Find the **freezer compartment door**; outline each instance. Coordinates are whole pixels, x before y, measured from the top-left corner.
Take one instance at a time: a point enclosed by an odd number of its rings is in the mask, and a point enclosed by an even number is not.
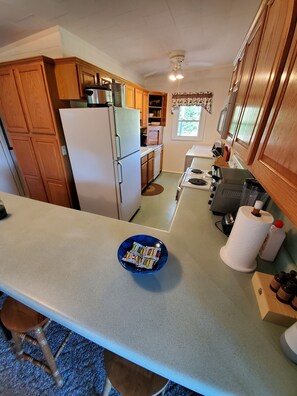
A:
[[[141,180],[140,157],[140,152],[135,153],[130,155],[121,160],[115,162],[116,170],[118,174],[119,190],[119,212],[121,220],[129,221],[140,207],[141,199]]]
[[[115,122],[115,126],[117,145],[117,159],[123,158],[130,154],[140,150],[140,114],[139,110],[134,109],[122,108],[115,107],[114,110]]]

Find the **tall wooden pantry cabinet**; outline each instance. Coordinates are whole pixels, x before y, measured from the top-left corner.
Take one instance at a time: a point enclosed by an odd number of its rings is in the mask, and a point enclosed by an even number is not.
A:
[[[74,185],[72,173],[66,149],[62,127],[60,121],[58,109],[69,106],[69,102],[59,100],[55,77],[53,59],[42,56],[22,60],[0,63],[0,115],[10,142],[14,150],[19,166],[24,185],[26,196],[39,200],[67,207],[78,207],[77,198]]]

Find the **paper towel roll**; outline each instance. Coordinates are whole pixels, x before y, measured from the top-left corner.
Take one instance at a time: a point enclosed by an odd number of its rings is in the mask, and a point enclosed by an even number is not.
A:
[[[243,272],[250,272],[254,270],[257,264],[255,259],[262,245],[271,225],[274,221],[273,216],[269,213],[264,211],[260,211],[261,216],[257,217],[251,213],[254,208],[250,206],[241,206],[239,209],[230,235],[226,245],[221,248],[220,255],[225,264],[236,270]]]

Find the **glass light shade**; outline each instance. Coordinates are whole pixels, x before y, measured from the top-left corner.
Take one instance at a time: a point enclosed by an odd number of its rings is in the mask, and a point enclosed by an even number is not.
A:
[[[171,72],[170,76],[169,74],[169,78],[171,81],[175,81],[177,78],[177,77],[175,72]]]
[[[181,71],[178,71],[176,74],[176,79],[183,79],[184,77],[184,76]]]

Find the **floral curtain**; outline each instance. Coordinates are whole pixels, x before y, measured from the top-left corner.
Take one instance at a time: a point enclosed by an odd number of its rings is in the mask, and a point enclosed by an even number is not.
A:
[[[177,93],[177,92],[172,94],[172,110],[180,106],[202,106],[205,110],[211,114],[212,108],[212,103],[213,93],[208,91],[204,92],[191,92]]]

